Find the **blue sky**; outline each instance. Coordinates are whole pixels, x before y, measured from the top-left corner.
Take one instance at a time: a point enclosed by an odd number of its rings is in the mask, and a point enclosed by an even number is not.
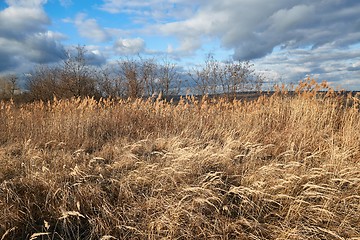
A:
[[[126,56],[140,54],[144,56],[161,58],[166,56],[186,70],[195,64],[202,62],[207,53],[211,52],[219,60],[237,59],[250,61],[255,64],[256,70],[264,74],[269,81],[296,82],[309,74],[319,80],[327,80],[335,86],[353,90],[360,90],[360,1],[355,0],[237,0],[99,0],[77,1],[73,0],[0,0],[0,74],[15,73],[26,73],[38,64],[50,64],[60,62],[63,51],[78,45],[85,45],[92,59],[92,63],[102,67]]]

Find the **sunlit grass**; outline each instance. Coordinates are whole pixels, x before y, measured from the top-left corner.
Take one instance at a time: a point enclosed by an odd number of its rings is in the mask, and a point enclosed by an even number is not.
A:
[[[328,87],[326,83],[318,84],[309,80],[299,85],[294,95],[281,88],[273,96],[263,96],[252,102],[237,100],[216,99],[187,97],[175,103],[152,99],[146,100],[111,100],[75,99],[33,103],[20,106],[7,102],[0,103],[0,211],[0,236],[4,239],[259,239],[355,239],[360,236],[360,138],[360,118],[357,97],[351,96],[344,97]]]

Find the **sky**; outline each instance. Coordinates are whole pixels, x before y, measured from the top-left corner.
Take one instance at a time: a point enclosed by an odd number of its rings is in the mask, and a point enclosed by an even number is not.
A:
[[[295,83],[309,75],[319,81],[326,80],[337,87],[349,90],[360,90],[360,0],[205,0],[56,0],[0,0],[0,75],[10,73],[25,74],[39,64],[56,64],[64,58],[64,51],[75,48],[78,44],[87,48],[87,56],[91,64],[103,67],[125,57],[139,54],[146,57],[169,58],[185,70],[204,61],[206,55],[210,53],[218,60],[249,60],[257,71],[265,76],[269,82]]]

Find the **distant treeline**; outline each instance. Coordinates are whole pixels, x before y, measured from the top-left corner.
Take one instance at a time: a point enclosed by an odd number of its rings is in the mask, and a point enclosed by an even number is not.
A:
[[[54,98],[88,97],[101,98],[139,98],[160,95],[166,98],[177,96],[181,94],[208,95],[216,95],[220,94],[230,97],[235,97],[239,92],[250,91],[259,91],[264,81],[264,77],[254,71],[252,64],[247,61],[229,61],[225,62],[219,61],[209,54],[203,63],[185,71],[175,63],[167,59],[144,58],[140,56],[118,60],[116,64],[103,68],[93,66],[88,63],[86,57],[86,48],[78,45],[73,51],[69,51],[66,58],[61,64],[37,66],[32,72],[26,75],[26,91],[20,91],[18,85],[18,79],[16,75],[8,75],[0,78],[0,99],[14,99],[18,101],[50,100]]]

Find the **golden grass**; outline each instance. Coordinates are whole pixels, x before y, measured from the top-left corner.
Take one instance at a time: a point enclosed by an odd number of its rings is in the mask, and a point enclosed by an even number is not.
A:
[[[262,97],[252,102],[233,101],[229,102],[224,99],[204,99],[186,98],[176,104],[158,100],[101,100],[85,99],[55,100],[49,103],[39,102],[18,106],[12,103],[0,102],[0,235],[2,239],[360,239],[360,116],[356,97],[348,96],[345,100],[330,89],[327,95],[317,92],[327,84],[319,85],[310,81],[300,84],[296,96],[289,97],[284,89],[270,97]]]

